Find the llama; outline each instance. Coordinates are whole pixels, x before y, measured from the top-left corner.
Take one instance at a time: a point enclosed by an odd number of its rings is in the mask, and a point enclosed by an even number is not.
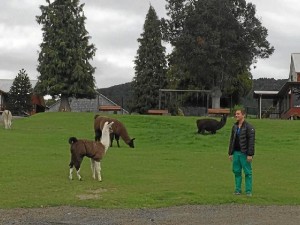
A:
[[[112,148],[113,139],[115,138],[117,142],[117,146],[120,147],[119,142],[120,136],[123,140],[129,147],[134,148],[134,142],[135,138],[133,138],[131,139],[128,134],[127,130],[123,123],[122,123],[118,120],[113,118],[103,117],[96,115],[94,118],[94,123],[95,137],[95,141],[99,141],[102,134],[101,135],[101,130],[103,126],[104,122],[108,121],[109,122],[114,122],[112,129],[113,131],[110,136],[111,140],[111,146]]]
[[[106,153],[110,145],[110,133],[112,128],[113,122],[109,123],[110,122],[106,122],[103,126],[101,142],[92,141],[83,139],[79,140],[74,137],[69,137],[69,143],[71,146],[70,150],[71,152],[71,160],[69,166],[70,168],[69,179],[72,180],[73,166],[76,168],[78,180],[82,180],[82,179],[79,173],[80,171],[80,166],[82,161],[85,155],[91,159],[91,163],[92,175],[93,179],[96,179],[97,174],[98,181],[102,181],[101,172],[101,166],[100,162]]]
[[[4,120],[5,129],[11,129],[12,119],[12,113],[8,110],[4,110],[2,114],[3,122]]]
[[[228,115],[224,114],[221,119],[222,120],[218,121],[214,119],[210,119],[208,118],[204,119],[200,119],[196,121],[197,126],[198,130],[198,133],[204,134],[206,130],[207,131],[212,133],[210,134],[215,134],[217,130],[221,129],[226,123],[227,117],[227,116]]]

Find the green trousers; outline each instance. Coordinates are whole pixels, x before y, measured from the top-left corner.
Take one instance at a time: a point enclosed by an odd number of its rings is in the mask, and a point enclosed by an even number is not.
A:
[[[232,166],[233,172],[235,176],[235,192],[241,192],[242,178],[242,170],[244,171],[245,177],[245,192],[248,193],[252,193],[252,169],[251,162],[248,162],[247,159],[247,155],[239,151],[234,151],[233,156],[233,162]]]

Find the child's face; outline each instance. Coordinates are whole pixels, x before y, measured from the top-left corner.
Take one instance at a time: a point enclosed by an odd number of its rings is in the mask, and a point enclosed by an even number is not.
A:
[[[236,121],[242,121],[244,118],[244,114],[242,114],[241,110],[237,110],[235,113],[235,117]]]

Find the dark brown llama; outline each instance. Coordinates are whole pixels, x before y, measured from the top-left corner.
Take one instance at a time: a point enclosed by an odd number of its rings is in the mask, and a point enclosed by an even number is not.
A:
[[[101,131],[104,123],[107,121],[110,122],[114,122],[113,126],[112,127],[112,133],[110,134],[111,142],[111,148],[114,138],[115,138],[117,142],[117,146],[120,147],[120,146],[119,142],[120,136],[123,140],[129,147],[134,148],[134,142],[135,138],[130,138],[128,134],[127,130],[124,124],[118,120],[113,118],[98,116],[100,115],[96,115],[94,118],[94,125],[95,137],[95,141],[99,141],[102,135]]]
[[[198,119],[196,122],[198,130],[198,133],[204,134],[205,132],[206,131],[212,133],[210,134],[215,134],[217,130],[221,129],[226,123],[227,119],[227,115],[225,114],[224,114],[221,119],[222,120],[218,121],[214,119],[207,118],[203,119]]]
[[[110,145],[110,134],[113,123],[105,122],[103,126],[102,135],[101,141],[99,142],[88,140],[83,139],[79,140],[74,137],[70,137],[69,140],[71,155],[71,160],[69,165],[70,169],[69,179],[73,180],[72,179],[73,167],[75,167],[77,172],[78,179],[82,181],[82,179],[79,173],[80,171],[80,166],[82,161],[85,156],[91,158],[92,177],[96,180],[96,175],[97,173],[98,180],[102,182],[101,171],[101,166],[100,162],[106,153]]]

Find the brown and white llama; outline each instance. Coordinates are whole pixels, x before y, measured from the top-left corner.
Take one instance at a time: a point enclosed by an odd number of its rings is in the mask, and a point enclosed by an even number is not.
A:
[[[4,122],[5,129],[11,129],[12,119],[12,113],[8,110],[4,110],[2,114],[2,118]]]
[[[227,115],[225,114],[224,114],[221,119],[222,120],[218,121],[214,119],[206,118],[202,119],[198,119],[196,122],[198,130],[198,133],[204,134],[206,130],[207,131],[211,133],[211,134],[215,134],[217,130],[221,129],[226,123],[227,119]]]
[[[100,161],[104,156],[110,146],[110,134],[113,123],[105,122],[102,132],[102,137],[100,142],[82,139],[80,140],[74,137],[70,137],[69,140],[71,155],[71,160],[69,166],[70,168],[69,179],[72,180],[73,167],[75,167],[77,174],[79,180],[83,180],[79,173],[80,171],[80,166],[82,161],[85,156],[91,159],[92,178],[95,179],[97,174],[98,181],[102,181],[101,172],[101,165]]]
[[[111,148],[114,138],[115,138],[117,142],[117,146],[120,147],[120,146],[119,142],[120,136],[123,140],[129,147],[134,148],[134,142],[135,138],[133,138],[131,139],[128,134],[127,130],[124,124],[118,120],[113,118],[106,117],[102,117],[98,115],[95,115],[94,120],[94,121],[95,141],[99,141],[101,137],[101,131],[103,126],[106,121],[110,122],[114,122],[113,126],[112,127],[112,132],[110,136],[111,138]]]

